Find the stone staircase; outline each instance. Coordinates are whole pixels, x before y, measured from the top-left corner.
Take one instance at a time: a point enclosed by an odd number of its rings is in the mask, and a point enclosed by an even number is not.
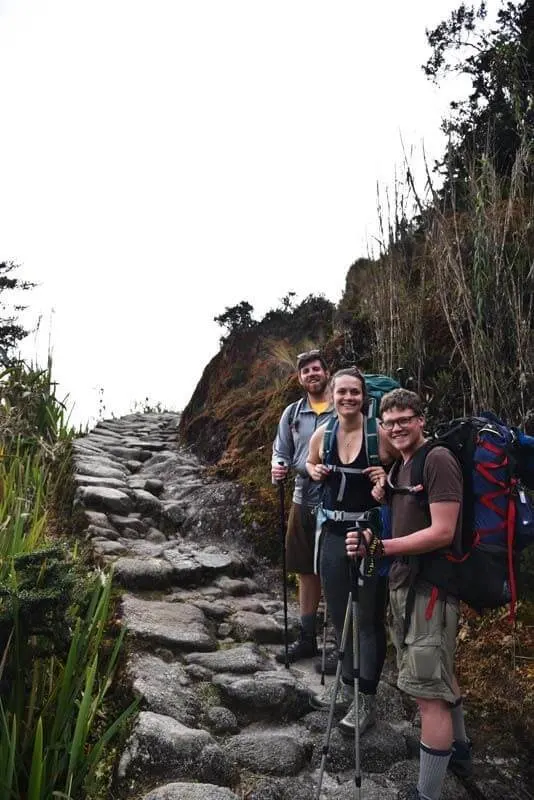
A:
[[[75,441],[75,510],[83,515],[85,531],[97,563],[113,565],[115,581],[123,587],[122,613],[131,640],[127,671],[135,693],[142,698],[141,710],[118,765],[117,796],[153,800],[312,800],[315,796],[328,714],[310,709],[309,694],[322,688],[311,660],[287,669],[273,658],[284,639],[280,576],[257,558],[247,544],[241,513],[246,503],[237,485],[210,479],[197,459],[177,442],[178,414],[136,414],[99,423],[89,435]],[[379,722],[361,738],[362,799],[395,800],[403,787],[416,781],[418,733],[413,716],[395,687],[391,667],[385,671],[378,695]],[[477,756],[477,778],[463,784],[451,775],[447,780],[442,800],[526,800],[530,796],[521,783],[493,766],[488,754]],[[354,798],[354,743],[333,727],[320,800],[341,800]],[[291,605],[290,630],[294,636],[297,626],[296,606]]]

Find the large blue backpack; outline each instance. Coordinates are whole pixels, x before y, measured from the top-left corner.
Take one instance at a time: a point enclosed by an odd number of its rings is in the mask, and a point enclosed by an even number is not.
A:
[[[520,478],[527,474],[521,464],[533,456],[521,451],[530,444],[520,441],[517,432],[490,412],[476,417],[464,417],[439,426],[432,439],[417,451],[412,459],[409,487],[399,487],[396,483],[396,464],[388,476],[389,492],[415,493],[419,503],[428,506],[423,477],[424,464],[429,452],[437,446],[446,447],[456,456],[463,474],[462,540],[457,547],[441,553],[414,557],[418,566],[418,578],[454,594],[480,613],[487,609],[494,609],[510,603],[510,610],[513,617],[517,596],[518,556],[524,548],[534,543],[534,510]]]

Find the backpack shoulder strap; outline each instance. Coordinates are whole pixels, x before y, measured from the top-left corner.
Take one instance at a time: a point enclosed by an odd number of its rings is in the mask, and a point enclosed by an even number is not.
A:
[[[364,432],[368,458],[370,466],[380,466],[378,435],[377,409],[377,398],[370,396],[367,414],[364,418]]]
[[[402,486],[398,485],[398,474],[402,461],[399,460],[394,463],[388,474],[386,487],[387,493],[390,497],[394,494],[405,494],[416,495],[419,503],[423,507],[428,506],[428,500],[423,480],[424,465],[429,451],[436,445],[434,442],[427,442],[417,450],[412,459],[410,470],[410,484]]]
[[[293,426],[294,422],[296,418],[300,412],[305,398],[300,398],[300,399],[291,404],[288,419],[288,423],[290,430]]]
[[[426,459],[430,451],[436,446],[440,446],[440,442],[427,441],[417,450],[412,459],[410,474],[410,481],[412,486],[424,485],[423,476]]]
[[[331,416],[326,425],[326,428],[324,434],[322,450],[323,450],[323,456],[322,458],[323,464],[329,464],[332,457],[333,445],[339,424],[337,416]]]

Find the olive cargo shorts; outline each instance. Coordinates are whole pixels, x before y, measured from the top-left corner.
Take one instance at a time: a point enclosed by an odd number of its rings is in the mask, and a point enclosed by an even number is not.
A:
[[[390,591],[390,605],[392,617],[391,633],[397,652],[398,688],[415,698],[440,699],[453,704],[458,698],[453,689],[454,681],[454,660],[459,608],[455,598],[439,599],[435,602],[430,619],[426,619],[426,612],[429,607],[430,593],[417,593],[408,631],[404,638],[404,623],[408,587],[402,587]]]
[[[314,556],[316,518],[313,508],[292,503],[290,510],[285,541],[287,564],[287,571],[302,574],[314,574]]]

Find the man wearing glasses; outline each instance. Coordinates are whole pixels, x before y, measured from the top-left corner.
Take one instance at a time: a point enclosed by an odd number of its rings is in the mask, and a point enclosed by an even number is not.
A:
[[[443,553],[458,546],[461,541],[463,485],[460,464],[446,447],[435,446],[425,454],[421,449],[425,444],[423,407],[418,395],[404,389],[397,389],[382,397],[380,410],[382,431],[402,455],[388,477],[388,500],[391,506],[392,539],[375,541],[371,531],[363,531],[368,545],[363,547],[357,532],[349,532],[345,538],[348,557],[365,555],[367,549],[375,550],[375,554],[395,557],[390,572],[390,604],[392,616],[392,635],[397,650],[398,686],[417,701],[421,716],[420,765],[418,785],[409,788],[404,800],[439,800],[447,768],[465,778],[472,772],[471,745],[466,735],[461,696],[454,672],[454,661],[459,605],[454,593],[453,573]],[[423,485],[412,486],[411,478],[413,462],[419,457],[423,457]],[[373,495],[378,502],[384,500],[384,485],[373,488]]]
[[[293,497],[288,522],[285,542],[287,570],[299,574],[299,604],[301,620],[299,638],[288,647],[288,659],[290,663],[317,655],[318,651],[316,640],[316,614],[321,595],[320,577],[314,573],[315,518],[314,510],[320,501],[322,484],[311,481],[306,470],[306,463],[310,438],[318,426],[325,424],[332,414],[332,404],[328,385],[329,373],[326,362],[319,349],[297,355],[298,380],[306,393],[304,398],[287,406],[281,417],[273,445],[272,464],[272,481],[277,482],[285,480],[291,467],[296,473]],[[285,649],[276,654],[276,659],[282,664],[285,660]],[[326,668],[331,671],[331,664]]]

